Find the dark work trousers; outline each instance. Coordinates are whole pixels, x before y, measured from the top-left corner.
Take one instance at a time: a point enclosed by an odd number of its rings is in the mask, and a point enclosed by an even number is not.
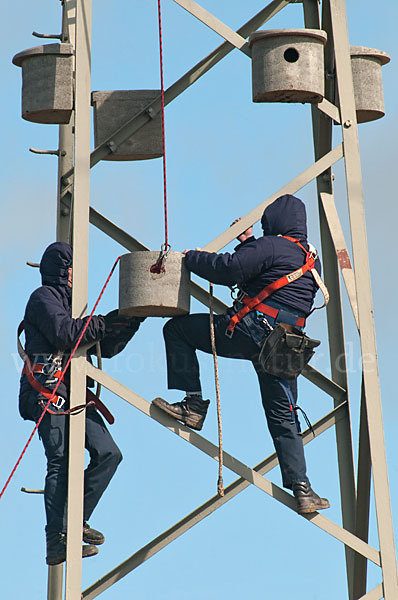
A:
[[[67,524],[66,504],[67,500],[69,425],[70,416],[53,414],[47,412],[39,426],[39,434],[44,446],[47,462],[47,471],[44,496],[47,523],[46,532],[66,532]],[[94,407],[90,406],[86,408],[85,433],[85,448],[89,451],[90,461],[84,473],[84,503],[83,516],[84,522],[88,520],[115,472],[122,459],[122,454],[112,438],[101,416]],[[30,386],[25,377],[22,377],[19,401],[19,408],[21,416],[25,419],[37,421],[42,413],[42,409],[37,402],[37,394]]]
[[[47,462],[47,471],[44,496],[47,522],[46,532],[66,532],[67,526],[67,513],[66,509],[67,495],[68,471],[69,417],[62,415],[54,415],[46,413],[39,427],[39,433],[44,446]],[[89,451],[90,461],[84,473],[84,497],[83,520],[87,522],[108,485],[122,459],[122,455],[106,427],[102,418],[94,407],[87,407],[86,415],[85,448]]]
[[[284,379],[264,373],[257,361],[259,347],[250,336],[237,326],[231,339],[224,335],[229,319],[226,315],[214,315],[216,349],[219,356],[251,361],[256,371],[259,381],[263,405],[269,430],[272,437],[282,473],[283,486],[290,490],[294,481],[308,481],[306,474],[306,466],[299,422],[294,410],[297,400],[297,380]],[[199,366],[195,350],[212,353],[211,345],[208,314],[193,314],[182,317],[175,317],[168,321],[163,329],[166,348],[168,383],[169,389],[177,389],[189,392],[201,390]],[[268,318],[269,323],[273,325],[275,320]]]

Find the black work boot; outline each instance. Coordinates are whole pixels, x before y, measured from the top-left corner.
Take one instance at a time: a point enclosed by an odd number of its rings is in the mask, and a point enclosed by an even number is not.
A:
[[[46,534],[47,546],[46,564],[52,566],[63,563],[66,559],[66,533],[51,532]],[[98,554],[98,548],[94,545],[82,545],[82,557],[84,558]]]
[[[325,498],[320,498],[312,489],[309,482],[293,482],[292,487],[293,493],[297,501],[297,512],[300,514],[306,514],[329,508],[331,503]]]
[[[183,401],[171,404],[161,398],[156,398],[151,402],[153,404],[169,415],[180,421],[189,427],[196,430],[201,430],[203,425],[210,401],[192,396],[194,397],[186,397]]]
[[[101,532],[90,527],[88,523],[84,521],[83,526],[83,542],[89,544],[100,545],[105,542],[105,537]]]

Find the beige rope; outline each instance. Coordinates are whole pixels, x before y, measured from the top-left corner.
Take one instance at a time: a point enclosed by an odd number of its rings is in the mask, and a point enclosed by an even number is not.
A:
[[[219,384],[218,365],[215,340],[215,336],[213,312],[213,285],[210,281],[209,286],[210,300],[209,309],[210,335],[214,366],[217,407],[219,451],[218,455],[219,461],[219,474],[218,478],[217,491],[220,496],[224,496],[223,475],[222,473],[223,469],[223,448],[222,431],[221,412],[221,408]]]

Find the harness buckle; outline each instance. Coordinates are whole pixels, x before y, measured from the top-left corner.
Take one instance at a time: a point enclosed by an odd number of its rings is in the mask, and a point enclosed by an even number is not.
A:
[[[57,398],[57,402],[55,402],[53,403],[53,407],[57,409],[61,409],[64,405],[65,404],[65,400],[63,397],[59,396]]]
[[[225,331],[225,336],[230,339],[232,339],[234,331],[234,329],[230,330],[227,328]]]

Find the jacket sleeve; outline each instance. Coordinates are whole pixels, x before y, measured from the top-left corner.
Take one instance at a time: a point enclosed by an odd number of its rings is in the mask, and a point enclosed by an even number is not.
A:
[[[83,318],[72,318],[67,310],[63,305],[61,301],[48,290],[41,288],[41,293],[33,301],[30,307],[29,313],[29,317],[33,324],[50,343],[56,349],[63,351],[73,348],[89,318],[88,316]],[[102,316],[93,315],[81,341],[83,345],[101,340],[104,336],[105,332],[105,323]]]
[[[189,251],[185,256],[185,264],[190,271],[209,281],[218,284],[230,286],[237,284],[241,284],[255,277],[265,269],[269,267],[272,262],[273,254],[273,248],[269,241],[264,238],[250,238],[238,245],[234,253],[225,253],[219,254],[193,250]]]
[[[100,341],[101,354],[103,358],[111,358],[123,351],[129,342],[138,330],[140,324],[144,321],[146,317],[120,317],[119,315],[118,319],[120,322],[109,328],[106,328],[105,337]],[[96,346],[94,346],[88,350],[89,354],[94,354],[96,350]],[[115,312],[117,315],[117,309]]]

